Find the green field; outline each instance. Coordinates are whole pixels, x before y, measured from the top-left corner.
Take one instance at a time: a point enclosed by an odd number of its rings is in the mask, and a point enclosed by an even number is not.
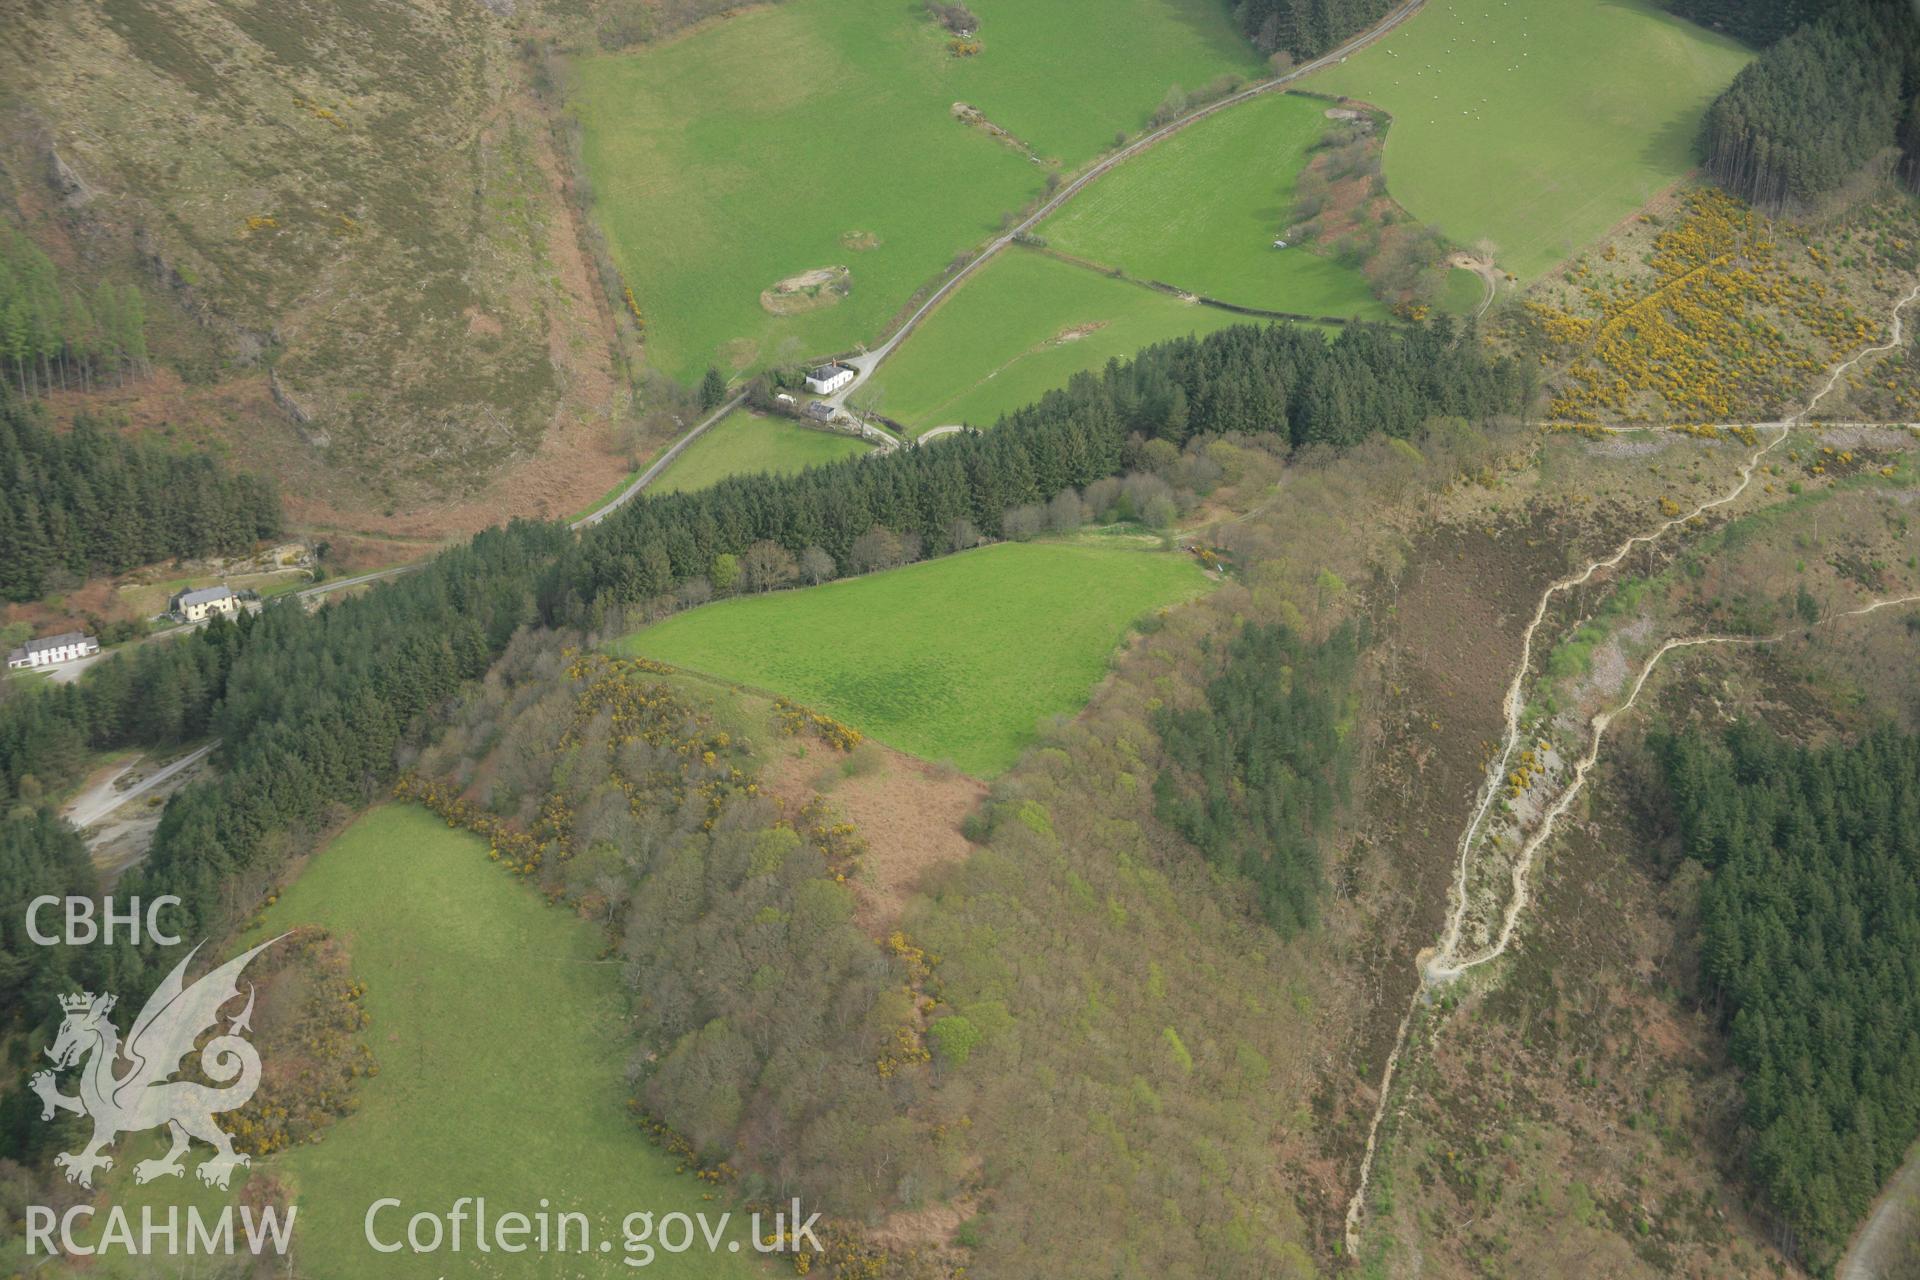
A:
[[[1479,312],[1487,297],[1486,285],[1481,276],[1475,272],[1459,268],[1453,268],[1447,272],[1444,290],[1439,301],[1440,308],[1455,315],[1471,315]]]
[[[1273,242],[1292,221],[1293,189],[1313,143],[1327,129],[1326,103],[1289,94],[1271,93],[1227,109],[1176,134],[1101,177],[1040,226],[1038,234],[1057,250],[1125,270],[1128,274],[1241,305],[1319,316],[1385,316],[1359,271],[1299,249],[1274,249]]]
[[[1193,88],[1224,72],[1254,75],[1260,66],[1219,0],[1112,0],[1095,11],[1073,0],[979,0],[981,54],[957,59],[920,5],[897,0],[794,0],[755,8],[651,50],[583,59],[569,85],[592,185],[595,214],[647,319],[650,359],[670,375],[691,379],[712,362],[731,370],[843,349],[874,338],[914,292],[999,228],[1001,216],[1040,193],[1048,167],[952,117],[954,103],[969,102],[1065,171],[1080,166],[1111,142],[1116,130],[1138,130],[1172,84]],[[761,307],[760,292],[797,273],[837,266],[851,268],[850,291],[837,305],[778,318]]]
[[[1491,240],[1499,266],[1525,280],[1538,276],[1577,252],[1691,169],[1700,116],[1750,56],[1741,44],[1665,13],[1647,0],[1435,0],[1391,36],[1305,81],[1312,90],[1362,99],[1394,115],[1384,154],[1389,190],[1401,205],[1463,245]]]
[[[797,423],[740,409],[726,416],[687,448],[650,488],[655,493],[701,490],[730,475],[766,472],[784,474],[868,452],[871,447],[858,438],[808,428]]]
[[[589,1214],[597,1236],[615,1233],[627,1212],[711,1209],[693,1182],[629,1122],[622,1071],[628,1048],[617,1032],[622,995],[614,970],[595,963],[602,945],[598,932],[552,906],[487,860],[484,842],[411,805],[388,805],[361,818],[317,857],[269,913],[268,930],[317,922],[347,941],[354,974],[367,984],[371,1040],[382,1073],[361,1086],[359,1114],[334,1126],[323,1143],[294,1153],[283,1163],[298,1188],[304,1239],[303,1270],[312,1275],[419,1275],[419,1262],[373,1255],[362,1243],[359,1218],[378,1195],[398,1195],[416,1206],[443,1208],[459,1195],[485,1195],[491,1204],[533,1209],[542,1197]],[[523,1256],[524,1269],[490,1262],[491,1275],[619,1274],[614,1260]],[[747,1275],[752,1269],[738,1258],[679,1257],[663,1270],[698,1276]]]
[[[1001,414],[1035,401],[1045,392],[1064,385],[1075,372],[1102,367],[1111,357],[1129,358],[1144,346],[1167,339],[1209,332],[1236,323],[1260,323],[1220,309],[1196,305],[1017,246],[1007,249],[943,302],[873,376],[884,413],[915,431],[947,423],[991,426]]]
[[[932,760],[950,760],[975,776],[991,776],[1010,766],[1047,716],[1077,713],[1131,624],[1147,612],[1204,590],[1206,579],[1185,555],[1058,543],[1008,543],[828,585],[715,603],[666,620],[620,641],[618,649],[786,694],[895,747]]]
[[[393,803],[362,816],[314,858],[268,913],[262,937],[299,924],[322,924],[345,942],[372,1021],[366,1033],[380,1072],[359,1084],[359,1111],[326,1131],[321,1142],[273,1158],[261,1166],[290,1185],[297,1212],[294,1260],[301,1275],[320,1277],[612,1277],[632,1273],[622,1265],[620,1222],[629,1212],[723,1212],[726,1204],[701,1200],[701,1184],[675,1172],[676,1160],[650,1144],[629,1119],[622,1073],[629,1048],[619,1033],[623,1000],[616,969],[599,962],[601,935],[488,861],[485,843],[414,806]],[[407,1208],[378,1219],[384,1233],[421,1208],[443,1214],[457,1197],[485,1196],[492,1213],[567,1209],[588,1214],[597,1240],[614,1241],[611,1254],[474,1254],[418,1256],[376,1253],[365,1244],[361,1221],[374,1199],[398,1196]],[[195,1203],[216,1213],[227,1197],[186,1176],[135,1188],[124,1174],[148,1148],[127,1139],[116,1163],[109,1199],[137,1215],[140,1204]],[[673,1276],[736,1277],[765,1274],[745,1258],[699,1251],[657,1260],[657,1270]],[[111,1265],[88,1274],[119,1275]]]

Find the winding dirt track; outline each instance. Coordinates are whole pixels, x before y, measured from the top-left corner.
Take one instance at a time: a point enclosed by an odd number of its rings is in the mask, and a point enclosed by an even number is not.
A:
[[[1800,411],[1778,423],[1760,424],[1772,437],[1754,450],[1742,466],[1739,483],[1728,492],[1623,543],[1610,554],[1547,586],[1523,635],[1521,657],[1504,699],[1505,731],[1502,749],[1489,765],[1473,815],[1460,838],[1446,926],[1438,946],[1422,962],[1420,977],[1386,1062],[1355,1189],[1346,1211],[1345,1242],[1348,1254],[1357,1255],[1379,1131],[1390,1103],[1393,1082],[1415,1016],[1434,988],[1506,953],[1529,897],[1529,879],[1536,855],[1580,790],[1598,757],[1606,727],[1631,708],[1662,657],[1676,649],[1714,644],[1765,644],[1782,637],[1698,636],[1669,639],[1644,664],[1626,700],[1619,707],[1599,713],[1590,721],[1591,737],[1570,781],[1525,841],[1512,869],[1512,887],[1499,932],[1492,944],[1464,958],[1459,952],[1470,904],[1468,889],[1475,849],[1500,786],[1520,742],[1526,680],[1532,663],[1535,637],[1556,597],[1622,562],[1636,547],[1657,541],[1673,529],[1709,511],[1735,501],[1747,490],[1762,459],[1779,447],[1860,360],[1897,347],[1903,339],[1903,309],[1920,297],[1920,284],[1892,307],[1889,340],[1858,352],[1837,366]],[[1920,601],[1920,596],[1877,601],[1826,621],[1864,615],[1889,606]]]
[[[1917,1143],[1881,1194],[1865,1222],[1858,1231],[1834,1271],[1835,1280],[1894,1280],[1891,1256],[1920,1223],[1920,1143]]]
[[[206,757],[219,745],[217,741],[203,746],[157,770],[146,778],[123,791],[115,790],[114,784],[139,761],[130,762],[73,799],[66,808],[64,815],[75,828],[83,830],[97,823],[122,806],[146,794]]]

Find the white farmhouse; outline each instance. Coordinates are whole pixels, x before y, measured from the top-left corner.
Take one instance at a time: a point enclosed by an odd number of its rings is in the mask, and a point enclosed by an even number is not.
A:
[[[855,370],[832,362],[811,370],[805,379],[808,390],[817,394],[830,394],[851,383],[855,376]]]
[[[79,632],[69,632],[32,641],[10,652],[7,661],[9,669],[26,669],[43,667],[71,661],[98,653],[100,646],[95,637]]]
[[[229,588],[223,586],[189,590],[176,594],[170,603],[170,611],[186,622],[197,622],[217,613],[232,617],[238,610],[240,604],[239,597]]]

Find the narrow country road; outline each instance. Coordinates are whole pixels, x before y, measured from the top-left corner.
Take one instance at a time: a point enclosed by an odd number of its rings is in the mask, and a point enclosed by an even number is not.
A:
[[[1063,186],[1028,217],[992,241],[930,294],[883,343],[872,349],[839,361],[856,372],[853,381],[824,400],[839,409],[928,313],[982,265],[1051,215],[1092,182],[1133,156],[1194,123],[1233,106],[1289,84],[1341,60],[1392,31],[1424,7],[1425,0],[1408,0],[1376,25],[1319,58],[1287,72],[1244,89],[1156,129],[1108,157]],[[745,401],[744,393],[731,399],[693,427],[607,503],[570,524],[575,530],[595,525],[651,485],[683,451],[710,428]],[[297,593],[307,599],[401,575],[419,567],[417,562],[324,584]],[[928,440],[962,429],[957,425],[939,427],[919,437]]]
[[[1390,33],[1422,8],[1426,0],[1408,0],[1380,22],[1326,54],[1285,73],[1248,87],[1151,131],[1063,185],[1032,214],[989,243],[929,295],[881,345],[838,362],[856,371],[854,381],[828,398],[829,404],[841,405],[945,297],[994,256],[1032,230],[1090,184],[1120,164],[1184,128],[1221,111],[1290,84],[1314,72],[1344,60],[1347,56]]]
[[[577,530],[597,524],[645,489],[697,439],[726,416],[745,402],[747,393],[741,392],[720,406],[691,429],[657,458],[623,490],[604,505],[571,523],[570,527]]]
[[[744,391],[727,401],[697,423],[651,463],[623,489],[602,505],[569,525],[570,529],[579,530],[599,523],[646,488],[692,444],[727,415],[745,402],[746,396]],[[423,560],[322,583],[293,593],[303,601],[317,600],[332,593],[374,583],[410,573],[422,567],[428,560]]]
[[[335,592],[379,581],[411,571],[419,566],[417,562],[340,579],[332,580],[306,588],[294,593],[300,599],[307,600],[320,598]]]

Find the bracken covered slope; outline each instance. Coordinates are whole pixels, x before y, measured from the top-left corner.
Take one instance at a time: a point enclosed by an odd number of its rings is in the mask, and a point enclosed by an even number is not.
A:
[[[507,462],[532,456],[555,436],[591,431],[597,447],[613,397],[612,356],[541,112],[527,99],[507,17],[471,0],[31,0],[16,7],[0,51],[10,188],[37,196],[17,203],[29,230],[117,248],[144,271],[143,288],[173,295],[218,347],[215,378],[269,378],[280,432],[301,447],[294,468],[376,479],[358,495],[361,507],[475,495]]]

